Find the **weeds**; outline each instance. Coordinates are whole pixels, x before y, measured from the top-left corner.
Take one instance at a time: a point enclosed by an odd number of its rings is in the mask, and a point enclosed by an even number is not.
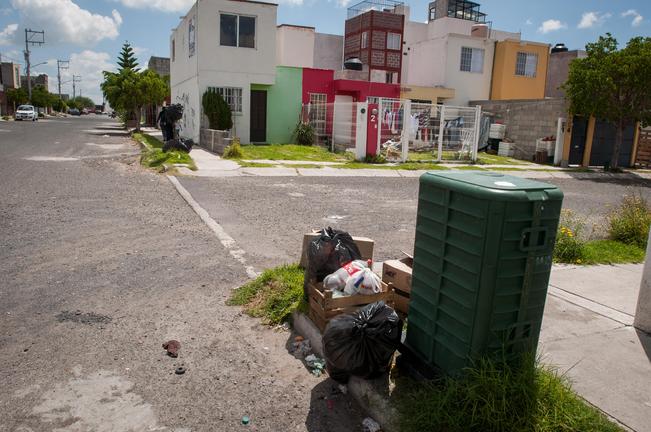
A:
[[[262,318],[266,324],[279,324],[287,320],[296,309],[306,311],[303,295],[304,270],[297,265],[286,265],[268,270],[256,279],[235,290],[228,304],[244,306],[246,313],[254,317]]]
[[[584,222],[572,212],[568,210],[564,210],[561,215],[560,225],[556,238],[556,245],[554,251],[554,262],[573,264],[583,264],[585,260],[585,241],[581,237],[584,226]]]
[[[243,154],[239,139],[238,138],[234,138],[231,143],[231,145],[227,146],[224,151],[223,156],[226,159],[243,159]]]
[[[555,371],[540,365],[534,360],[527,358],[516,365],[480,359],[459,378],[445,377],[430,383],[398,382],[397,387],[397,398],[400,417],[400,430],[404,432],[436,431],[457,432],[475,431],[480,432],[516,432],[526,431],[545,432],[568,431],[595,431],[622,432],[618,426],[610,422],[599,411],[583,402],[571,389],[566,380]]]
[[[651,213],[645,199],[639,194],[630,193],[624,196],[619,207],[612,212],[608,217],[608,233],[610,239],[630,245],[634,245],[642,248],[646,248],[649,234],[649,228],[651,224]]]

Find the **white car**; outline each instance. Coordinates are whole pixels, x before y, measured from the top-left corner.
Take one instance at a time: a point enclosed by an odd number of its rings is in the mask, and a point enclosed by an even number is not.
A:
[[[33,105],[22,105],[18,107],[18,108],[15,114],[15,120],[19,121],[25,120],[38,121],[38,114]]]

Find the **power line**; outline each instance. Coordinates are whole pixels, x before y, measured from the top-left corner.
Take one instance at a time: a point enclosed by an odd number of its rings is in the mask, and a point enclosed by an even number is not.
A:
[[[57,73],[58,87],[58,91],[59,99],[61,99],[61,84],[62,86],[61,77],[61,70],[65,70],[69,69],[69,61],[57,60]]]

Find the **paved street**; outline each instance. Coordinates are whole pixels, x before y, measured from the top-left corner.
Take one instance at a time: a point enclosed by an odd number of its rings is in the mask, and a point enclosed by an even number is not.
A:
[[[330,225],[376,239],[376,260],[384,260],[412,250],[418,179],[394,178],[200,178],[178,177],[182,185],[235,242],[237,249],[226,249],[164,176],[143,170],[138,163],[139,150],[108,118],[84,117],[21,123],[0,123],[0,179],[0,271],[5,280],[0,286],[0,375],[2,424],[10,431],[161,430],[178,431],[239,430],[243,415],[252,416],[252,431],[359,431],[362,415],[349,397],[337,396],[331,410],[324,398],[332,393],[331,381],[311,376],[302,363],[286,353],[290,333],[267,328],[224,303],[232,289],[248,279],[239,250],[256,270],[297,260],[303,232]],[[651,197],[648,180],[555,179],[566,194],[566,207],[597,221],[630,189]],[[551,309],[565,320],[554,326],[546,322],[548,346],[574,344],[587,334],[621,328],[621,323],[602,322],[598,328],[584,320],[572,339],[562,337],[576,310],[554,297]],[[172,338],[182,342],[180,359],[166,358],[160,344]],[[574,360],[575,354],[566,346],[563,361]],[[186,375],[174,375],[176,366],[186,366]],[[630,303],[621,303],[622,313],[630,313]],[[560,278],[557,286],[564,289],[568,283]]]
[[[138,148],[114,129],[115,121],[88,117],[26,123],[0,123],[1,172],[0,271],[4,280],[0,287],[0,343],[1,431],[153,431],[228,431],[240,429],[242,416],[251,416],[253,431],[336,431],[357,429],[362,419],[347,397],[338,396],[331,411],[323,398],[333,391],[330,381],[314,377],[285,350],[290,334],[269,329],[224,303],[232,289],[248,279],[243,267],[230,256],[164,176],[146,172],[138,166]],[[170,339],[181,340],[180,359],[166,358],[160,344]],[[174,369],[183,364],[187,369],[186,375],[174,375]]]

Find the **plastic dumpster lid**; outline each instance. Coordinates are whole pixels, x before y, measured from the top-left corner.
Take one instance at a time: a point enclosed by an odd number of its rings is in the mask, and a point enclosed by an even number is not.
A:
[[[556,185],[536,181],[493,172],[484,172],[479,171],[475,172],[428,172],[423,176],[434,176],[457,182],[464,183],[488,189],[494,189],[506,191],[528,191],[543,190],[558,189]]]

